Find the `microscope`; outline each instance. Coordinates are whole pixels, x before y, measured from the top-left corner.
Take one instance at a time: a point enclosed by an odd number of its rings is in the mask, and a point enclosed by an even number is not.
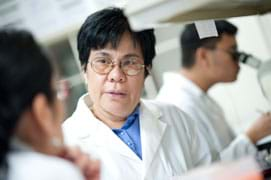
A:
[[[271,105],[271,60],[263,61],[249,54],[242,52],[235,52],[236,56],[239,61],[240,62],[245,64],[253,68],[257,71],[257,78],[262,92],[264,96]],[[269,139],[269,141],[262,143],[257,144],[258,154],[256,155],[256,159],[260,166],[264,175],[265,179],[271,179],[271,142]]]

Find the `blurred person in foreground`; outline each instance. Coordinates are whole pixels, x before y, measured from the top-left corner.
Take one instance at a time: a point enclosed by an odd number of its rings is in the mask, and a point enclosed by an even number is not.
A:
[[[269,113],[265,114],[255,121],[245,133],[241,134],[236,137],[232,130],[225,119],[222,108],[215,100],[208,95],[208,91],[216,84],[224,82],[232,82],[236,80],[240,68],[239,66],[236,36],[238,28],[226,20],[219,20],[215,22],[218,33],[218,37],[212,37],[200,39],[196,28],[194,24],[189,24],[185,26],[180,38],[180,42],[182,57],[182,68],[177,72],[169,72],[164,74],[164,83],[157,96],[157,100],[174,104],[189,115],[196,121],[196,125],[200,130],[209,143],[210,149],[216,150],[212,152],[219,155],[222,160],[235,160],[241,157],[249,155],[256,155],[257,149],[255,145],[257,141],[266,136],[271,134],[271,117]]]
[[[79,145],[84,151],[101,160],[101,179],[118,180],[124,179],[135,180],[143,179],[150,180],[164,180],[174,176],[180,175],[193,168],[201,165],[208,164],[212,161],[207,144],[196,129],[192,121],[181,111],[177,108],[173,106],[153,101],[141,100],[140,97],[143,90],[144,82],[150,70],[155,53],[155,40],[154,31],[150,29],[135,32],[130,27],[127,19],[119,8],[108,8],[96,12],[89,16],[81,27],[77,36],[79,57],[87,85],[88,93],[84,95],[79,99],[77,107],[72,116],[65,121],[63,126],[65,138],[71,144]]]
[[[75,148],[66,147],[63,143],[63,137],[61,127],[63,115],[63,107],[60,100],[58,99],[59,91],[55,73],[47,57],[34,39],[31,34],[25,31],[13,30],[2,30],[0,32],[0,179],[3,180],[66,180],[99,180],[99,166],[98,162],[89,160],[89,157]]]

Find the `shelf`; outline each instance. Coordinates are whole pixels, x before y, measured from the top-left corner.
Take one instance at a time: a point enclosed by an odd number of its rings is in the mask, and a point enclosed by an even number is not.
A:
[[[138,29],[148,26],[157,26],[169,23],[173,23],[188,22],[207,19],[219,19],[232,17],[252,15],[259,14],[264,14],[271,11],[271,0],[152,0],[146,4],[135,1],[127,4],[125,11],[133,28]]]

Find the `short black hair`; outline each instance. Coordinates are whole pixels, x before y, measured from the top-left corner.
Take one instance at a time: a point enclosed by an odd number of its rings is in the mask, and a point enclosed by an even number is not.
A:
[[[6,155],[9,150],[9,143],[20,118],[23,112],[32,106],[32,103],[35,96],[40,93],[44,94],[50,103],[54,98],[51,84],[52,80],[53,68],[49,60],[31,34],[25,31],[0,29],[0,33],[0,148],[0,169],[7,169]],[[0,175],[1,177],[1,170]]]
[[[78,34],[77,39],[77,46],[79,53],[79,58],[84,71],[86,71],[86,67],[92,49],[96,49],[95,50],[103,48],[109,43],[111,44],[113,48],[117,48],[120,39],[125,32],[129,32],[135,42],[139,44],[141,48],[144,60],[144,64],[148,67],[152,67],[152,61],[155,56],[155,38],[153,29],[149,29],[136,32],[132,30],[129,24],[128,20],[121,9],[117,8],[107,8],[96,12],[90,15],[85,21],[81,27]],[[145,71],[145,75],[149,72]]]
[[[194,65],[195,61],[195,53],[198,48],[203,47],[213,49],[215,48],[217,43],[221,38],[221,34],[226,34],[234,36],[236,35],[238,30],[236,26],[225,20],[216,20],[215,23],[218,34],[218,36],[217,37],[213,37],[205,38],[200,39],[196,28],[194,23],[186,25],[182,33],[181,32],[180,43],[182,55],[182,67],[189,68],[190,68]]]

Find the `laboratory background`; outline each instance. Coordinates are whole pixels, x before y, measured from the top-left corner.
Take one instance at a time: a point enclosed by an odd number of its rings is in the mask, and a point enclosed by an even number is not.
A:
[[[238,43],[238,50],[252,55],[256,58],[261,61],[262,65],[271,60],[271,5],[270,0],[180,0],[165,1],[167,0],[138,0],[133,2],[126,0],[48,0],[44,1],[40,0],[0,0],[0,27],[12,27],[30,30],[47,49],[55,60],[60,69],[61,79],[66,82],[64,87],[69,97],[66,101],[66,117],[68,117],[74,110],[78,98],[85,92],[85,83],[80,72],[80,67],[78,59],[76,44],[76,36],[79,28],[87,16],[92,13],[105,7],[116,6],[124,8],[135,29],[145,28],[144,26],[154,27],[157,40],[156,50],[157,54],[154,60],[153,68],[151,74],[146,81],[144,93],[143,92],[142,97],[150,99],[155,98],[163,82],[163,72],[178,70],[180,67],[180,57],[179,36],[185,24],[205,20],[224,19],[228,20],[238,27],[237,41]],[[260,72],[260,66],[256,68],[241,62],[241,69],[237,81],[230,83],[216,85],[210,92],[211,96],[221,105],[224,110],[228,123],[233,127],[236,133],[242,132],[258,117],[263,113],[270,110],[271,106],[270,96],[271,92],[271,79],[266,76],[268,68],[264,70],[265,79],[261,79]],[[209,14],[210,9],[217,11]]]

